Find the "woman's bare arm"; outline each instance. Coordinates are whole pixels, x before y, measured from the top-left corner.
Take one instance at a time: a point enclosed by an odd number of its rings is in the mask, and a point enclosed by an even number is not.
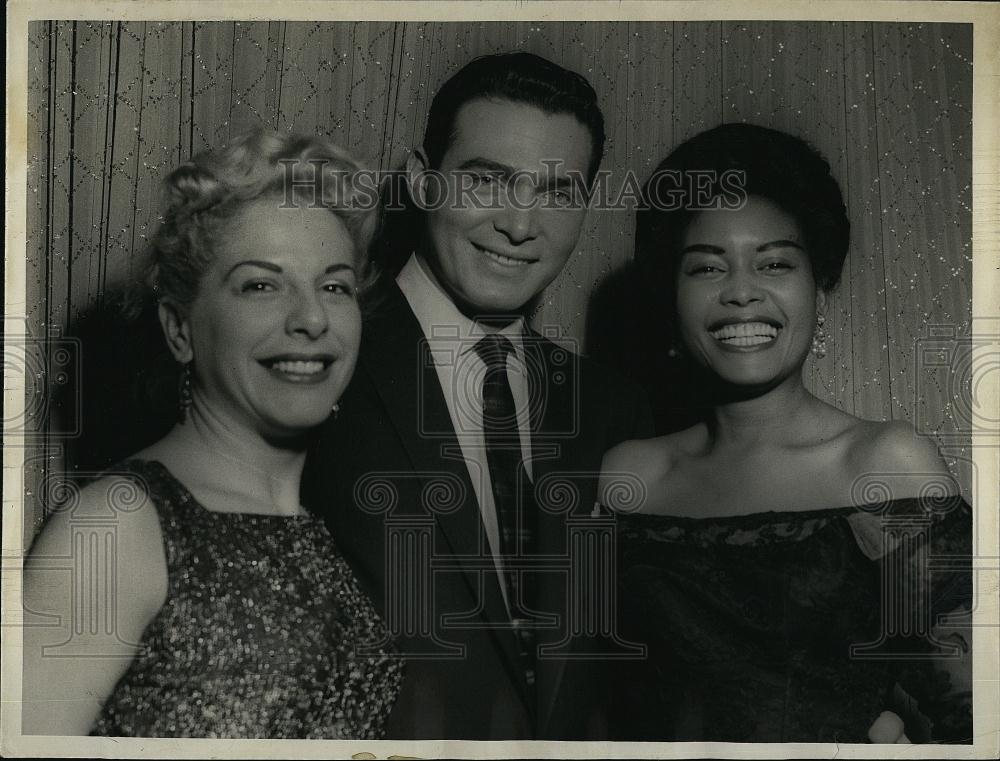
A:
[[[134,482],[109,476],[82,489],[76,506],[53,515],[35,542],[25,563],[23,600],[25,609],[23,694],[23,730],[24,734],[85,735],[90,731],[105,701],[135,656],[143,632],[164,603],[167,591],[167,569],[161,530],[155,507],[143,492],[135,509],[125,510],[115,508],[115,490],[137,488]]]

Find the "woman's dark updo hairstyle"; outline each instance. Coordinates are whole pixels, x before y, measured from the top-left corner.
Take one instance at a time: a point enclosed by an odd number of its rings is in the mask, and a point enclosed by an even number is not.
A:
[[[666,279],[668,287],[666,295],[672,305],[675,297],[680,245],[688,226],[699,209],[690,194],[691,182],[677,183],[682,192],[670,191],[671,203],[655,202],[666,193],[650,190],[658,177],[668,173],[677,178],[690,172],[703,177],[708,170],[718,178],[730,170],[743,171],[745,178],[744,193],[768,199],[795,219],[802,233],[816,283],[821,290],[828,292],[838,284],[849,245],[850,226],[839,185],[831,174],[829,163],[804,140],[784,132],[751,124],[731,123],[701,132],[680,145],[659,165],[645,186],[636,221],[636,260],[640,270],[660,288]],[[712,198],[723,194],[717,180],[709,191]],[[699,197],[701,208],[705,207],[703,197]]]

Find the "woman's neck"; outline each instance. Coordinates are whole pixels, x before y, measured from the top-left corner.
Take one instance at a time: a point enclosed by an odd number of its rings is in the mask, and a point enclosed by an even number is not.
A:
[[[810,394],[803,384],[800,376],[791,376],[775,387],[761,394],[737,399],[730,399],[714,406],[709,423],[712,434],[713,448],[741,448],[779,445],[791,442],[802,429],[802,423],[808,416],[816,414],[823,403]]]
[[[218,413],[200,399],[197,392],[184,422],[177,425],[164,438],[140,454],[151,459],[160,459],[198,498],[211,499],[206,493],[230,495],[237,504],[242,499],[253,512],[272,512],[285,515],[301,514],[299,484],[305,460],[305,442],[273,442],[262,436],[260,432]]]

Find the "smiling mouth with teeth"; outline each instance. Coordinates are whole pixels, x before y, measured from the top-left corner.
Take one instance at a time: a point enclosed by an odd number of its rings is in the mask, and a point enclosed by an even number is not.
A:
[[[761,345],[772,342],[777,336],[780,328],[770,324],[761,322],[747,322],[743,323],[731,323],[709,333],[716,339],[726,345],[742,347]]]
[[[487,256],[494,261],[502,265],[515,267],[526,266],[533,261],[529,259],[520,259],[506,256],[480,246],[473,244],[476,249]]]
[[[320,360],[278,360],[264,363],[268,368],[288,375],[311,376],[322,372],[331,363]]]

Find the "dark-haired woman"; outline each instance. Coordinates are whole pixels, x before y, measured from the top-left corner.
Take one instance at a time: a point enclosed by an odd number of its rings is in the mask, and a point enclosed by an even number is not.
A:
[[[355,201],[353,179],[361,169],[343,150],[321,139],[259,131],[183,164],[166,179],[170,204],[152,244],[152,286],[168,347],[183,369],[180,421],[166,436],[80,491],[70,508],[56,512],[36,542],[25,572],[25,608],[59,616],[54,626],[25,628],[24,731],[31,734],[178,737],[371,739],[380,737],[400,686],[401,664],[388,646],[385,629],[321,521],[300,506],[299,484],[310,432],[330,415],[353,373],[362,328],[357,294],[365,276],[374,211]],[[114,546],[96,549],[73,539],[95,521],[111,522]],[[91,572],[80,595],[72,574],[53,569],[52,558],[69,556]]]
[[[674,321],[673,346],[688,364],[705,403],[705,418],[691,428],[655,439],[627,442],[607,453],[603,489],[605,502],[619,513],[621,599],[628,635],[649,645],[649,660],[621,686],[627,712],[617,734],[635,739],[850,742],[971,741],[968,635],[944,629],[938,616],[970,607],[969,572],[930,572],[925,557],[969,554],[971,514],[933,443],[906,423],[864,421],[816,398],[803,385],[803,365],[811,351],[822,353],[828,294],[836,286],[848,248],[849,225],[840,191],[825,160],[799,138],[766,128],[734,123],[699,134],[676,149],[656,170],[662,179],[714,172],[715,192],[664,205],[648,193],[637,219],[638,259]],[[643,488],[623,491],[615,474],[637,475]],[[892,494],[873,504],[869,484],[888,483]],[[732,204],[735,176],[742,197]]]

